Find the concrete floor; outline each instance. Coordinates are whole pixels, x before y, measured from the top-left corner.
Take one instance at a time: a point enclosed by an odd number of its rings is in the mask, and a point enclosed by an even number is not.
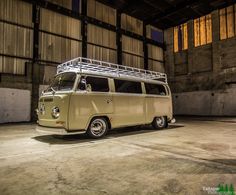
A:
[[[216,187],[219,183],[233,184],[236,189],[236,121],[215,119],[218,121],[210,121],[203,119],[181,118],[175,125],[171,125],[167,130],[156,131],[148,127],[142,128],[128,128],[111,132],[106,138],[99,140],[92,140],[82,136],[72,136],[61,139],[50,136],[40,136],[34,131],[35,125],[30,124],[4,125],[0,125],[0,194],[105,194],[199,194],[209,194],[202,188],[207,187]]]

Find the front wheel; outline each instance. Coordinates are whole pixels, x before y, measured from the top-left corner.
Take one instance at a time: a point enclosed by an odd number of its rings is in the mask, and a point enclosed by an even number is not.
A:
[[[159,117],[155,117],[152,123],[152,126],[156,129],[162,129],[167,127],[168,125],[167,118],[163,116]]]
[[[92,119],[92,120],[87,131],[88,136],[92,138],[100,138],[104,136],[107,132],[108,128],[108,124],[105,118],[101,117],[99,117]]]

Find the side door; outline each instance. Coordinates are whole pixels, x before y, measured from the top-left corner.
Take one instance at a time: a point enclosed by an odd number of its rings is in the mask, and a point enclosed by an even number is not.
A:
[[[96,116],[100,116],[104,115],[109,117],[113,112],[113,99],[112,95],[110,91],[109,83],[107,78],[92,76],[86,76],[85,78],[81,78],[86,80],[86,89],[79,84],[78,89],[71,97],[70,104],[69,117],[70,123],[69,121],[69,126],[71,130],[82,129],[86,129],[92,117]]]
[[[124,80],[120,79],[114,79],[114,85],[115,91],[113,94],[113,102],[114,110],[113,117],[112,121],[113,127],[119,127],[131,125],[135,125],[144,124],[145,122],[145,94],[142,94],[142,89],[141,84],[140,82]]]

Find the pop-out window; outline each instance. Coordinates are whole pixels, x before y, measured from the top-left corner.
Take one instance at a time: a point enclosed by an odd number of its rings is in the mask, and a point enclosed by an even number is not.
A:
[[[145,83],[146,93],[152,95],[163,95],[163,96],[167,95],[167,93],[165,87],[163,85],[155,84]]]
[[[116,92],[121,93],[134,93],[141,94],[142,92],[141,84],[140,82],[130,81],[122,80],[114,79],[115,84],[115,88]]]

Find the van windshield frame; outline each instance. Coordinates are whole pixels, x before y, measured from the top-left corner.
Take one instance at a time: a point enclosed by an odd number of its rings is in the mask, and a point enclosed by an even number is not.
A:
[[[63,73],[56,75],[49,86],[45,91],[46,92],[66,91],[70,91],[73,90],[77,75],[75,72],[65,72],[67,73]]]

